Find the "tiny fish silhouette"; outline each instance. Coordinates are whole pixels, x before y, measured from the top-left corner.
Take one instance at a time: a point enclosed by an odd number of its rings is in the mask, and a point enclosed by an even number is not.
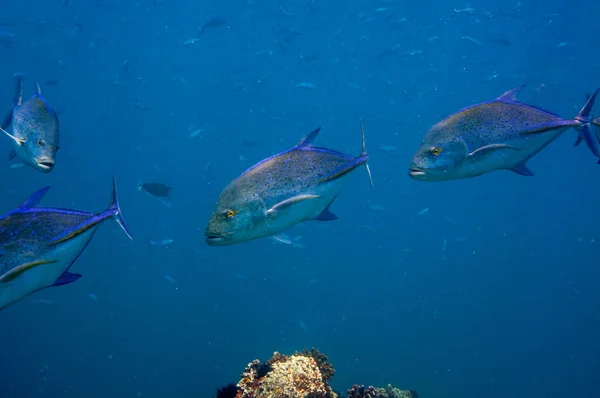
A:
[[[138,191],[144,191],[154,196],[161,197],[169,197],[172,191],[172,188],[167,185],[163,183],[155,182],[143,183],[140,181],[138,181],[137,188]]]

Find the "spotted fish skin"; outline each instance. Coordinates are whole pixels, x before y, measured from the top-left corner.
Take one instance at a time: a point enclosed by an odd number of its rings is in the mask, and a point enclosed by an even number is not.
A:
[[[567,120],[538,108],[519,102],[516,97],[523,85],[505,93],[495,100],[467,107],[435,124],[426,135],[414,156],[409,167],[409,176],[414,179],[428,181],[442,181],[479,176],[497,170],[510,170],[521,175],[532,176],[526,162],[571,127],[576,128],[594,155],[600,158],[600,145],[590,131],[590,114],[598,91],[590,97],[578,115],[573,120]]]
[[[69,273],[69,269],[89,244],[100,224],[104,221],[111,218],[118,222],[128,236],[132,238],[121,212],[116,194],[116,186],[113,178],[113,191],[110,204],[107,210],[99,214],[67,209],[44,207],[37,207],[38,203],[48,191],[49,187],[42,188],[29,197],[21,206],[0,218],[0,310],[41,289],[71,283],[79,279],[82,275]]]
[[[329,211],[329,207],[343,187],[349,174],[361,164],[367,166],[368,156],[365,149],[363,131],[363,152],[357,157],[349,156],[336,151],[313,146],[312,143],[321,129],[316,129],[293,148],[265,159],[250,168],[227,185],[222,192],[205,232],[207,244],[217,246],[234,244],[274,235],[300,222],[311,220],[331,220],[338,218]]]
[[[59,126],[58,115],[42,95],[38,83],[36,93],[26,101],[22,102],[23,83],[21,77],[17,75],[17,93],[15,97],[15,104],[11,112],[3,122],[2,127],[7,136],[12,139],[14,148],[8,160],[14,159],[43,173],[52,171],[56,163],[56,155],[59,148]]]

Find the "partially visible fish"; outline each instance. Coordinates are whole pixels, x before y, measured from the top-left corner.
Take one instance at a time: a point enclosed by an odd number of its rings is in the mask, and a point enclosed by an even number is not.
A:
[[[285,244],[290,245],[293,247],[299,248],[303,248],[305,246],[302,244],[298,242],[303,238],[303,236],[299,236],[291,237],[287,234],[285,233],[281,233],[270,237],[276,242],[282,243]]]
[[[314,130],[291,149],[260,161],[228,184],[222,192],[207,226],[205,232],[207,244],[213,246],[229,245],[275,235],[301,222],[311,220],[328,221],[338,219],[329,209],[346,182],[350,173],[362,164],[366,166],[372,186],[363,130],[361,121],[362,151],[358,157],[353,157],[328,149],[313,146],[312,142],[318,135],[320,128]]]
[[[42,96],[39,84],[36,85],[36,93],[26,101],[22,103],[23,87],[21,74],[15,74],[17,85],[13,109],[7,116],[2,124],[1,129],[8,137],[12,139],[14,148],[9,155],[9,160],[15,159],[41,172],[48,173],[54,168],[56,161],[56,154],[59,147],[59,125],[57,113]]]
[[[45,187],[37,191],[28,198],[16,209],[0,218],[0,310],[39,290],[53,286],[62,286],[78,280],[82,275],[68,272],[71,267],[88,245],[100,224],[109,219],[115,220],[125,232],[129,238],[134,239],[121,213],[117,197],[116,184],[113,176],[112,196],[107,211],[97,214],[61,208],[37,207],[38,203],[48,191],[50,187]]]
[[[520,86],[491,101],[467,107],[435,124],[425,136],[409,167],[409,176],[414,179],[428,181],[442,181],[479,176],[495,170],[510,170],[523,176],[532,176],[533,172],[527,167],[526,162],[571,127],[577,129],[581,138],[596,157],[600,158],[600,144],[597,138],[593,136],[590,129],[591,122],[590,114],[599,89],[589,98],[577,116],[571,120],[564,119],[540,109],[518,101],[516,97],[524,86]]]

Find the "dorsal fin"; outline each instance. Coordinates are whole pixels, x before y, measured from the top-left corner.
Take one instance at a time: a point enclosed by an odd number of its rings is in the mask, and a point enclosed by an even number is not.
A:
[[[301,140],[296,146],[297,147],[303,147],[311,145],[314,140],[317,136],[321,129],[321,127],[318,127]]]
[[[47,186],[40,189],[29,196],[19,207],[21,209],[28,209],[33,207],[37,205],[48,191],[50,188],[50,186]]]
[[[499,97],[497,99],[498,101],[507,102],[513,102],[517,101],[517,97],[519,93],[524,89],[527,84],[528,83],[523,83],[523,84],[504,93]]]
[[[19,106],[22,105],[23,89],[23,81],[24,75],[20,73],[16,73],[14,76],[16,84],[15,94],[14,95],[13,102],[15,106]]]
[[[41,96],[41,88],[39,83],[40,82],[36,80],[36,94],[40,96]]]

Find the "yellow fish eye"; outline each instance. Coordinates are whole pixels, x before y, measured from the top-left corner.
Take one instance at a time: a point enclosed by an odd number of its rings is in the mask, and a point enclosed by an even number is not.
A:
[[[432,149],[431,147],[430,153],[434,156],[438,156],[443,150],[443,148],[437,147],[433,147]]]
[[[229,218],[231,218],[235,216],[236,212],[233,210],[228,210],[226,213],[226,217]]]

